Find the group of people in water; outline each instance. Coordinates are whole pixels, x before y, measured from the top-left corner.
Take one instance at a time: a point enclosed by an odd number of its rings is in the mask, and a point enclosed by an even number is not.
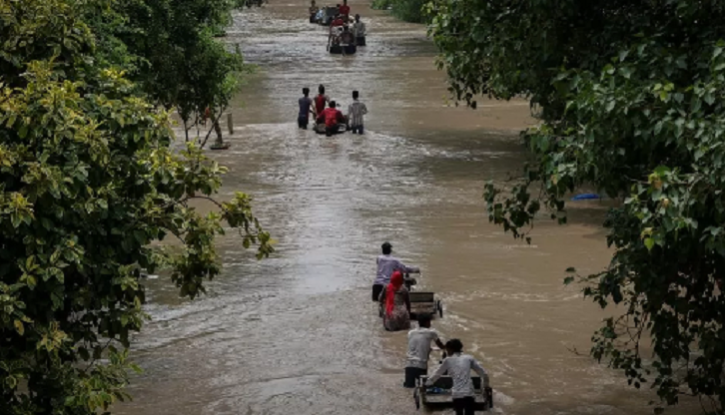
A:
[[[366,46],[366,27],[359,14],[355,15],[354,20],[352,20],[346,15],[340,14],[333,19],[330,25],[330,31],[328,39],[328,49],[334,47],[341,47],[342,54],[354,54],[358,46]]]
[[[420,385],[420,378],[428,375],[428,361],[434,344],[444,352],[444,359],[434,374],[426,380],[425,386],[434,386],[439,378],[447,374],[452,380],[451,396],[456,415],[473,415],[476,409],[475,390],[471,376],[471,370],[479,375],[485,388],[489,389],[489,377],[485,370],[475,358],[463,352],[463,343],[458,339],[451,339],[444,343],[436,330],[431,327],[432,314],[416,314],[417,326],[411,330],[411,304],[409,291],[406,285],[406,275],[421,272],[418,268],[408,266],[392,255],[392,245],[386,241],[382,246],[382,254],[377,257],[377,274],[372,287],[372,299],[382,310],[383,327],[389,332],[408,331],[407,363],[404,372],[404,388],[414,388]],[[364,116],[367,112],[367,107],[360,99],[359,91],[352,91],[352,101],[348,107],[347,115],[343,114],[338,103],[327,96],[324,85],[319,85],[317,96],[310,98],[310,88],[303,88],[303,96],[299,100],[298,128],[307,129],[312,117],[317,133],[324,132],[328,137],[347,130],[360,134],[364,134]],[[349,17],[350,9],[346,0],[341,5],[337,5],[338,14],[331,20],[328,47],[339,46],[356,46],[361,36],[364,43],[365,27],[358,14],[352,23]],[[319,10],[313,0],[310,7],[311,19]]]
[[[349,130],[354,134],[363,134],[365,129],[364,124],[364,117],[368,112],[367,107],[360,99],[359,91],[352,91],[352,101],[348,106],[346,116],[338,108],[338,103],[327,96],[324,85],[319,85],[318,90],[318,94],[313,99],[309,97],[310,92],[309,88],[302,88],[303,97],[298,100],[299,109],[298,118],[298,127],[301,129],[307,129],[310,121],[310,116],[314,120],[315,132],[322,133],[329,137],[342,132]]]
[[[408,288],[405,283],[405,275],[420,272],[419,268],[408,266],[392,255],[392,245],[386,241],[382,246],[382,254],[376,258],[377,274],[372,287],[372,300],[383,307],[383,326],[388,331],[399,331],[408,330],[408,342],[407,363],[405,369],[404,387],[411,388],[418,386],[419,378],[428,374],[428,362],[433,343],[443,350],[447,356],[433,375],[427,379],[425,386],[433,386],[442,375],[451,376],[453,384],[451,394],[456,415],[473,415],[476,407],[475,390],[471,377],[472,370],[482,378],[484,388],[489,388],[489,378],[487,373],[476,359],[469,355],[463,353],[463,343],[458,339],[451,339],[444,344],[438,332],[431,327],[432,316],[428,314],[417,315],[417,327],[411,330],[411,308]]]
[[[327,8],[335,14],[331,16],[324,15],[319,17],[325,21],[325,24],[329,23],[330,28],[328,38],[328,50],[340,49],[338,53],[347,54],[355,54],[357,46],[365,46],[366,42],[366,25],[361,19],[360,15],[356,14],[353,19],[350,14],[350,7],[346,0],[342,4],[338,4],[333,8]],[[322,13],[316,4],[316,0],[311,0],[311,4],[309,9],[311,22],[317,20],[318,18],[318,13]]]

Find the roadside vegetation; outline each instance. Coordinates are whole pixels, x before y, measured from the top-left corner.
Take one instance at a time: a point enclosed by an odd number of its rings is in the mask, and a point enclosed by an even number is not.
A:
[[[484,191],[490,220],[519,238],[529,239],[528,230],[544,214],[565,224],[568,196],[583,185],[595,185],[601,193],[622,201],[609,211],[603,225],[614,256],[605,271],[579,277],[573,269],[565,281],[582,283],[584,296],[618,316],[605,320],[592,339],[591,356],[620,371],[634,388],[653,388],[661,401],[653,403],[656,413],[687,395],[701,399],[703,412],[721,414],[725,405],[725,297],[722,291],[725,266],[725,6],[722,2],[678,0],[599,0],[555,3],[538,1],[494,2],[474,0],[434,0],[431,9],[433,19],[430,34],[441,51],[439,66],[447,71],[453,95],[474,107],[481,94],[504,100],[525,95],[537,107],[541,124],[523,133],[523,141],[533,157],[514,186],[490,183]]]
[[[230,22],[232,9],[239,4],[230,0],[0,0],[0,413],[11,415],[51,414],[78,415],[105,413],[114,402],[128,398],[124,390],[132,364],[126,359],[133,333],[140,330],[146,317],[142,309],[145,297],[142,275],[165,270],[181,296],[193,298],[204,292],[204,283],[221,272],[213,240],[229,228],[240,233],[240,244],[247,248],[255,246],[258,259],[271,254],[270,238],[252,213],[250,196],[240,193],[226,201],[215,200],[225,170],[202,152],[208,133],[204,130],[175,143],[170,114],[177,111],[187,127],[196,123],[207,108],[218,119],[247,69],[240,54],[212,37]],[[203,215],[189,203],[202,198],[218,208]],[[174,240],[173,249],[163,249],[165,240]]]
[[[427,21],[427,16],[424,10],[424,8],[428,2],[427,0],[374,0],[371,8],[379,10],[390,10],[391,14],[397,18],[406,22],[423,23]]]

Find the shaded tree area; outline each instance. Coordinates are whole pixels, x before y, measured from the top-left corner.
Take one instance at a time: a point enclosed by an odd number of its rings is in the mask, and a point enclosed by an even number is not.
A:
[[[520,180],[510,187],[490,182],[484,191],[490,220],[519,238],[529,238],[527,231],[543,212],[565,224],[567,196],[583,185],[594,185],[603,193],[623,202],[610,210],[604,224],[614,254],[606,271],[580,277],[584,295],[604,308],[618,305],[621,316],[606,320],[593,337],[591,356],[623,372],[632,386],[653,388],[664,405],[675,405],[682,394],[700,397],[704,412],[722,413],[725,402],[723,367],[725,360],[725,301],[720,286],[725,268],[725,147],[725,108],[722,100],[725,86],[725,3],[717,1],[653,0],[621,0],[565,1],[521,0],[509,1],[435,0],[431,6],[433,20],[430,33],[441,51],[439,66],[447,71],[453,95],[474,107],[481,94],[504,100],[519,96],[529,97],[542,123],[524,133],[524,143],[533,155]]]
[[[204,155],[198,139],[189,140],[174,150],[169,110],[196,111],[206,106],[223,104],[230,98],[237,74],[244,69],[240,56],[212,39],[213,30],[228,23],[234,3],[224,0],[191,1],[35,0],[0,0],[0,345],[0,413],[15,415],[46,414],[81,415],[105,412],[112,403],[129,397],[123,390],[133,366],[127,359],[132,333],[139,331],[146,317],[142,309],[145,298],[142,274],[166,269],[181,296],[193,298],[204,292],[204,282],[219,274],[219,261],[213,239],[229,229],[240,233],[240,244],[247,248],[255,246],[257,259],[271,254],[270,238],[253,215],[250,196],[238,192],[230,201],[215,200],[225,169]],[[189,203],[202,198],[218,208],[203,215]]]
[[[425,11],[428,0],[374,0],[371,6],[375,9],[382,10],[390,10],[391,14],[397,18],[406,22],[423,23],[427,21],[427,15]]]

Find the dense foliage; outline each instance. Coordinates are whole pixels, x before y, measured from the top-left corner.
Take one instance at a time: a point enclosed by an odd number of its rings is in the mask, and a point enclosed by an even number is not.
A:
[[[249,196],[239,193],[231,200],[219,203],[212,198],[219,188],[224,169],[205,157],[196,139],[175,148],[167,109],[212,104],[226,97],[201,98],[181,92],[195,81],[189,74],[202,69],[167,66],[181,52],[191,64],[203,62],[210,46],[206,34],[211,26],[197,16],[177,28],[178,20],[162,25],[163,14],[149,12],[149,22],[131,19],[123,7],[173,7],[177,2],[90,0],[0,0],[0,413],[12,415],[48,414],[81,415],[103,412],[117,399],[124,399],[129,365],[127,358],[130,335],[142,327],[144,294],[142,274],[166,268],[181,295],[193,298],[204,291],[203,281],[220,273],[214,240],[227,226],[239,230],[244,248],[256,243],[259,259],[271,253],[270,238],[252,214]],[[188,203],[201,198],[215,203],[219,209],[203,215]],[[206,3],[221,16],[214,21],[223,22],[231,9],[220,1]],[[192,44],[166,48],[167,43],[185,36]],[[197,44],[188,39],[198,34]],[[214,79],[227,79],[229,72]],[[169,86],[166,77],[177,80]],[[172,244],[157,243],[171,238]]]
[[[526,95],[536,108],[542,124],[525,133],[525,142],[534,156],[519,184],[507,188],[490,182],[485,193],[491,220],[524,239],[542,208],[564,223],[566,195],[585,184],[622,201],[609,211],[605,224],[608,244],[614,248],[612,261],[605,271],[583,277],[585,295],[604,307],[617,303],[624,314],[608,320],[593,338],[592,355],[618,369],[638,388],[647,382],[668,406],[677,403],[681,393],[702,398],[704,410],[721,413],[725,404],[724,360],[725,354],[725,301],[720,286],[725,270],[725,108],[722,95],[725,90],[725,3],[717,1],[664,0],[514,1],[436,0],[431,7],[434,17],[431,34],[442,51],[439,65],[447,70],[453,94],[475,107],[476,97],[484,93],[503,100]]]
[[[91,17],[91,22],[107,47],[101,47],[101,53],[113,63],[126,69],[130,79],[135,82],[150,99],[168,109],[177,109],[186,127],[188,141],[188,130],[196,126],[208,107],[217,119],[222,115],[238,85],[240,74],[250,70],[244,64],[240,52],[229,52],[227,45],[215,39],[231,22],[230,10],[234,7],[241,7],[246,3],[239,0],[130,0],[121,2],[112,2],[110,8]]]
[[[372,8],[380,10],[390,10],[392,15],[401,20],[416,23],[422,23],[427,20],[427,16],[424,12],[425,6],[428,2],[427,0],[374,0],[372,4]]]

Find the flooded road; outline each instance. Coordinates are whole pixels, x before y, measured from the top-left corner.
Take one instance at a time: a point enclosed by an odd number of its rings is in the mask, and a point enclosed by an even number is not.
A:
[[[600,227],[604,211],[597,203],[582,202],[571,208],[570,226],[560,227],[544,220],[536,226],[532,246],[521,244],[488,223],[481,193],[487,177],[504,180],[519,172],[525,156],[518,142],[516,132],[532,122],[526,102],[482,102],[477,111],[447,106],[444,74],[435,70],[435,51],[422,26],[400,23],[381,13],[370,11],[367,3],[351,3],[353,13],[362,13],[369,29],[368,46],[351,58],[327,55],[325,29],[307,23],[306,2],[273,2],[265,8],[237,13],[227,41],[239,44],[247,60],[260,66],[231,109],[237,123],[230,150],[213,155],[230,168],[223,191],[228,196],[238,189],[255,195],[257,213],[278,241],[277,255],[257,263],[233,235],[219,241],[225,272],[209,286],[209,295],[192,302],[178,300],[172,286],[162,279],[150,281],[148,311],[154,319],[136,339],[133,356],[146,371],[128,390],[136,399],[115,409],[122,415],[262,414],[363,414],[417,414],[410,392],[401,388],[407,333],[384,333],[369,294],[381,243],[388,240],[405,263],[422,267],[421,285],[440,294],[447,315],[433,323],[445,338],[458,337],[491,373],[498,414],[650,414],[647,393],[630,390],[621,376],[569,350],[588,351],[590,335],[605,315],[581,298],[576,287],[562,287],[565,268],[572,265],[583,272],[600,270],[610,258]],[[369,107],[365,136],[341,135],[332,139],[296,129],[297,100],[303,86],[314,90],[322,82],[330,96],[346,105],[354,88]],[[668,413],[693,414],[692,408],[682,407]]]

